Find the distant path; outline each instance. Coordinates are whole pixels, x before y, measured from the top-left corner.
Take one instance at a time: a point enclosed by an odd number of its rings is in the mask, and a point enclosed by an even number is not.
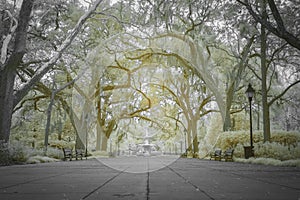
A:
[[[300,200],[300,168],[290,167],[279,167],[228,162],[224,162],[193,159],[179,159],[172,163],[175,157],[121,157],[117,158],[106,158],[77,161],[69,161],[53,163],[0,167],[0,200],[14,200],[18,199],[23,200],[48,200],[105,199],[126,199],[130,200],[135,199],[155,200],[166,199],[176,199],[180,200],[187,199],[220,200],[226,199],[230,200],[239,199],[259,199],[263,200],[267,199]]]

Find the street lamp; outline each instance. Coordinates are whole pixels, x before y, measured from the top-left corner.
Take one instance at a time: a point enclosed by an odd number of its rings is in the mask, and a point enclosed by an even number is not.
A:
[[[86,142],[85,147],[85,156],[87,160],[88,151],[87,147],[88,149],[88,117],[89,117],[87,113],[85,116],[85,124],[86,130],[85,129],[86,133],[85,144]]]
[[[186,136],[187,138],[186,134],[187,136],[187,132],[186,128],[184,128],[184,132],[185,142],[184,140],[185,144],[185,156],[187,156],[187,143],[186,138],[187,140]]]
[[[253,136],[252,127],[252,99],[255,93],[255,91],[252,87],[250,83],[249,83],[248,87],[245,93],[246,93],[247,96],[249,101],[250,111],[250,148],[245,148],[245,158],[250,158],[248,157],[254,156],[253,143],[253,138],[252,134]]]

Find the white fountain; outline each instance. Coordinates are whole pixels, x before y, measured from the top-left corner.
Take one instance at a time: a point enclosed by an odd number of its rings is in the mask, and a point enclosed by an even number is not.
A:
[[[143,137],[144,143],[138,145],[138,149],[137,154],[138,155],[150,156],[152,152],[152,150],[155,150],[155,144],[153,144],[151,143],[151,139],[153,136],[154,135],[150,136],[150,134],[149,136],[148,129],[146,129],[146,133],[144,134],[147,134]]]

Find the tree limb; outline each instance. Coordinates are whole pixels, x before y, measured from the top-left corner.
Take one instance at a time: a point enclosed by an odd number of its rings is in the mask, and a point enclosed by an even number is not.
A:
[[[75,26],[63,42],[59,47],[57,52],[55,52],[53,57],[38,70],[37,71],[33,77],[25,84],[24,84],[22,88],[15,92],[14,106],[18,104],[21,100],[36,83],[42,78],[61,57],[64,51],[70,46],[72,42],[79,32],[84,24],[87,20],[92,14],[103,0],[97,0],[89,10],[83,15],[82,15]]]
[[[271,106],[274,102],[280,98],[291,88],[295,85],[299,83],[300,83],[300,80],[298,80],[296,81],[290,85],[280,94],[272,99],[268,104],[268,106]]]
[[[9,16],[15,24],[11,27],[10,33],[6,36],[2,44],[1,53],[1,55],[0,60],[1,64],[5,64],[5,62],[7,58],[7,52],[8,46],[16,29],[18,25],[18,22],[12,15],[8,10],[4,10],[8,13]]]
[[[278,27],[275,27],[268,21],[262,19],[252,8],[248,0],[243,1],[239,0],[235,0],[245,6],[254,19],[254,20],[258,22],[268,30],[278,37],[283,39],[293,47],[299,50],[300,50],[300,39],[295,36],[291,33],[286,30],[277,8],[273,0],[268,0],[268,3],[271,9],[272,13],[273,17],[274,16],[277,26]]]
[[[21,8],[19,16],[19,20],[16,28],[14,44],[14,49],[12,55],[7,59],[6,49],[5,45],[8,45],[11,39],[11,35],[8,35],[6,38],[7,41],[3,41],[5,42],[1,50],[1,64],[3,60],[6,63],[1,67],[0,71],[7,67],[12,69],[12,70],[16,69],[18,65],[21,61],[26,51],[27,27],[28,28],[31,13],[34,1],[35,0],[28,0],[23,2]]]
[[[274,0],[268,0],[268,3],[273,15],[275,20],[277,24],[278,32],[282,34],[282,35],[284,34],[286,30],[282,19],[278,10],[275,4]]]

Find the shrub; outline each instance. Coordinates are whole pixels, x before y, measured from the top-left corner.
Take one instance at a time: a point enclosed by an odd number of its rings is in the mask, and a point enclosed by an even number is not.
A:
[[[69,142],[62,140],[49,140],[50,146],[51,147],[60,149],[64,148],[68,148],[73,149],[74,145],[75,147],[75,142]]]
[[[283,161],[272,158],[252,158],[254,157],[247,159],[236,158],[235,161],[246,163],[262,164],[267,165],[281,166],[296,167],[300,167],[300,159],[296,159],[292,160]]]
[[[261,131],[253,132],[253,141],[254,151],[255,157],[266,158],[271,158],[283,161],[288,160],[296,159],[300,158],[300,133],[294,132],[277,131],[273,131],[271,135],[271,142],[267,142],[263,143],[263,134]],[[250,138],[249,131],[234,131],[221,133],[220,134],[214,147],[215,148],[220,148],[223,150],[230,148],[235,148],[234,155],[235,157],[240,158],[244,157],[244,146],[250,146]]]
[[[91,156],[96,157],[109,157],[109,153],[105,151],[92,151],[91,154]]]
[[[51,158],[60,159],[64,158],[62,150],[60,149],[49,147],[47,150],[47,156]]]
[[[49,162],[55,162],[59,160],[52,158],[50,158],[45,156],[41,156],[37,155],[38,156],[29,157],[29,159],[25,162],[28,164],[42,163]]]
[[[8,151],[9,149],[9,154],[10,160],[14,163],[24,163],[29,158],[31,153],[32,153],[32,149],[31,149],[26,146],[21,142],[17,141],[14,142],[9,145]]]
[[[41,156],[45,154],[44,153],[43,149],[34,149],[25,145],[25,142],[18,141],[14,141],[4,148],[3,144],[1,149],[0,147],[0,157],[1,161],[0,165],[18,164],[27,163],[36,163],[43,162],[56,161],[54,160],[59,159],[63,158],[63,154],[61,150],[49,147],[47,150],[47,156]],[[36,161],[39,159],[40,161]],[[5,159],[4,158],[6,155]],[[5,155],[4,154],[5,151]]]
[[[0,166],[7,165],[9,165],[10,161],[9,156],[9,152],[7,143],[3,142],[5,141],[0,140]]]

